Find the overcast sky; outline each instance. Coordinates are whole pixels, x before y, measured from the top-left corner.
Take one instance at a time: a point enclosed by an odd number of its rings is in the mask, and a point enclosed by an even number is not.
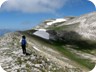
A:
[[[25,29],[29,29],[39,24],[43,21],[51,18],[61,18],[67,16],[78,16],[88,13],[92,12],[96,10],[94,5],[90,2],[87,0],[8,0],[7,2],[3,3],[3,4],[0,9],[0,29],[22,29],[20,30]]]

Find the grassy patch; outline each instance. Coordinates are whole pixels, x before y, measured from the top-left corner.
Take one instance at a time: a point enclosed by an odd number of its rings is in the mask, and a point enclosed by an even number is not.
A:
[[[55,46],[56,49],[66,56],[70,59],[74,61],[83,66],[87,67],[88,69],[92,69],[94,66],[94,62],[93,64],[90,60],[81,58],[76,55],[72,53],[68,50],[67,49],[60,46]]]
[[[85,67],[89,69],[93,69],[95,65],[96,64],[92,62],[88,59],[81,58],[77,55],[73,53],[69,50],[63,46],[61,45],[64,45],[60,42],[61,43],[55,42],[54,42],[50,45],[53,45],[53,47],[51,47],[58,51],[62,53],[63,55],[67,57],[71,60],[79,64],[80,65]],[[91,49],[88,49],[87,50],[85,49],[87,48],[84,49],[80,48],[79,49],[75,49],[79,51],[81,49],[81,51],[84,50],[86,50],[86,51],[88,50],[88,51],[87,53],[89,52],[90,53],[89,51]],[[85,48],[82,46],[80,47],[82,47]]]

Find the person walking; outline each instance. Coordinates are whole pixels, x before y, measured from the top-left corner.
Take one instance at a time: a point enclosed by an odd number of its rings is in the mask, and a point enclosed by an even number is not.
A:
[[[27,43],[26,38],[23,34],[21,41],[20,39],[22,50],[23,54],[26,54],[26,45]]]

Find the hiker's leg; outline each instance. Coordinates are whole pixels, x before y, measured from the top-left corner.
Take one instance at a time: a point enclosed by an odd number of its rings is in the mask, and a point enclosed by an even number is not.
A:
[[[25,44],[23,50],[24,48],[24,54],[26,54],[26,46]]]
[[[25,54],[24,49],[24,45],[22,45],[22,50],[23,54]]]

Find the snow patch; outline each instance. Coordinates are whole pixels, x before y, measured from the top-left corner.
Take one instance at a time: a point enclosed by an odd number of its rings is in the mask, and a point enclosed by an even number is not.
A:
[[[55,23],[62,22],[64,22],[68,20],[61,18],[57,19],[55,21],[49,22],[48,21],[47,25],[51,25]]]
[[[40,29],[37,31],[46,31],[46,29]]]
[[[44,30],[39,30],[33,33],[33,34],[40,37],[45,39],[49,39],[49,33],[48,33]]]

